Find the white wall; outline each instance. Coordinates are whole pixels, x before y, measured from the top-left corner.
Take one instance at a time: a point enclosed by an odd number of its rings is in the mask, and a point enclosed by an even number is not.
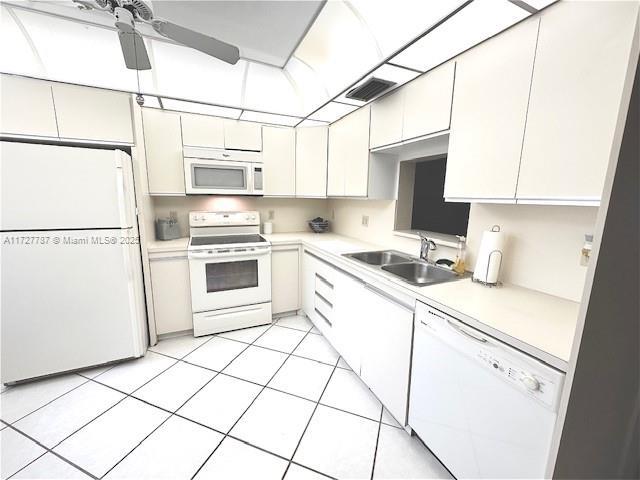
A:
[[[580,255],[585,233],[593,233],[597,211],[597,207],[571,207],[553,206],[473,204],[470,212],[467,257],[468,269],[473,271],[482,233],[497,223],[507,235],[507,243],[501,277],[502,282],[510,283],[580,302],[587,267],[580,266]],[[329,200],[329,215],[334,214],[332,228],[334,232],[417,255],[419,251],[419,241],[393,235],[396,201],[350,200]],[[455,256],[455,250],[440,245],[434,254],[435,258]],[[369,216],[369,227],[362,226],[362,215]]]
[[[169,212],[173,210],[177,212],[182,235],[187,237],[189,232],[188,219],[188,212],[193,211],[229,211],[256,210],[260,212],[262,222],[267,221],[269,211],[273,210],[274,214],[273,224],[274,232],[287,232],[308,231],[307,221],[318,216],[325,218],[328,214],[326,201],[319,199],[298,199],[245,197],[237,196],[233,197],[205,196],[187,196],[185,197],[153,197],[154,217],[161,216],[168,216]]]

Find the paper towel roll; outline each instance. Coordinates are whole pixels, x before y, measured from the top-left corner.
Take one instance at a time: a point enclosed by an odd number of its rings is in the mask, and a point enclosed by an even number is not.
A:
[[[481,242],[473,275],[473,279],[490,284],[496,284],[498,281],[498,276],[501,264],[504,261],[503,256],[505,240],[505,235],[500,230],[500,226],[495,226],[489,231],[484,231],[481,240]]]

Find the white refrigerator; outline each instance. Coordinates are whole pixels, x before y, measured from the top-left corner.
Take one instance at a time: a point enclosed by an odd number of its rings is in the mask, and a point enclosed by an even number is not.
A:
[[[147,345],[146,313],[145,309],[131,158],[120,150],[4,142],[0,143],[0,264],[1,382],[10,383],[70,371],[143,355]]]

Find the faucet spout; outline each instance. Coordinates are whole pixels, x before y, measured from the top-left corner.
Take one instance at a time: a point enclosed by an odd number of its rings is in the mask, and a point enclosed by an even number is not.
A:
[[[419,235],[421,239],[420,255],[420,259],[429,263],[433,263],[429,258],[429,252],[437,249],[437,245],[433,240],[429,238],[423,233],[419,231]]]

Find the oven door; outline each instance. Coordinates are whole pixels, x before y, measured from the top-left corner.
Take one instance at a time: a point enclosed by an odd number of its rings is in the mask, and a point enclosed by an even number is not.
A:
[[[190,158],[186,157],[184,161],[185,184],[186,194],[214,194],[245,195],[253,193],[253,169],[251,163],[244,162]]]
[[[271,301],[271,265],[270,254],[271,250],[269,246],[263,247],[237,248],[219,251],[215,250],[204,250],[189,252],[189,262],[191,287],[192,311],[196,313],[232,307],[257,304]]]

